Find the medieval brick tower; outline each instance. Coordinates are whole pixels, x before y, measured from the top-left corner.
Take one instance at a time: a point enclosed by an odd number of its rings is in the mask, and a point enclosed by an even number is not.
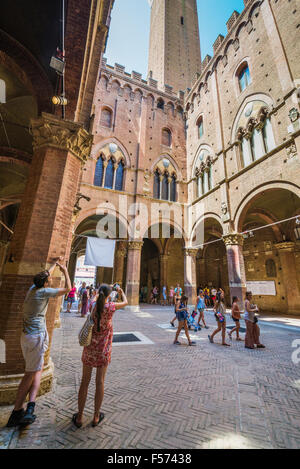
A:
[[[201,64],[199,32],[197,6],[196,0],[149,0],[151,7],[151,23],[149,53],[149,63],[148,70],[149,76],[158,81],[159,88],[163,89],[165,84],[172,86],[175,92],[190,88],[195,78],[195,74],[201,72]]]

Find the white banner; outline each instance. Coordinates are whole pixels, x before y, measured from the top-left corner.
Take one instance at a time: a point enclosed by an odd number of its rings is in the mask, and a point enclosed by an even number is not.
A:
[[[252,282],[247,282],[247,291],[251,291],[253,295],[258,296],[276,296],[276,286],[274,281],[250,281]]]
[[[92,266],[113,268],[114,264],[114,257],[116,240],[101,239],[94,237],[88,237],[87,242],[86,252],[85,259],[85,265]]]

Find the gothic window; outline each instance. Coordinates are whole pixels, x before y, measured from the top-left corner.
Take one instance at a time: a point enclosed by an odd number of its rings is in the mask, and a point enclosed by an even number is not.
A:
[[[162,132],[162,144],[166,146],[171,147],[172,143],[172,135],[170,130],[168,129],[163,129]]]
[[[163,178],[162,183],[162,192],[161,196],[162,200],[169,200],[169,187],[168,174],[166,173]]]
[[[271,122],[269,118],[267,118],[262,129],[260,127],[256,128],[254,127],[250,132],[249,130],[248,135],[243,137],[241,141],[241,150],[243,167],[246,167],[262,157],[267,153],[274,149],[276,145],[274,138]]]
[[[154,198],[159,199],[160,199],[160,174],[158,170],[156,170],[154,174],[154,188],[153,190]]]
[[[123,189],[124,168],[124,164],[123,161],[120,161],[120,162],[117,169],[116,174],[115,190],[122,191]]]
[[[210,155],[208,150],[202,150],[199,156],[198,163],[195,172],[195,186],[196,198],[200,198],[211,190],[213,189],[212,164],[212,158]]]
[[[162,98],[159,98],[157,102],[157,108],[160,109],[164,110],[164,102]]]
[[[273,278],[277,277],[277,274],[276,265],[273,259],[268,259],[265,264],[266,272],[267,277],[269,278]]]
[[[102,187],[103,183],[104,166],[104,162],[102,157],[101,155],[96,164],[96,168],[95,172],[94,183],[95,186]]]
[[[104,187],[110,189],[114,188],[113,187],[114,177],[114,163],[112,159],[110,159],[107,166],[106,170],[105,179],[105,183]]]
[[[204,132],[203,116],[202,118],[202,116],[198,119],[197,124],[198,134],[198,138],[201,138],[203,136]]]
[[[111,110],[107,108],[103,108],[101,114],[100,125],[109,128],[111,128],[112,124],[112,112]]]
[[[250,85],[251,81],[251,79],[249,67],[247,63],[243,63],[239,69],[237,73],[237,75],[239,83],[240,91],[242,92]]]
[[[5,102],[6,104],[6,84],[4,80],[0,79],[0,103],[4,104]]]
[[[177,200],[177,186],[176,175],[173,175],[172,177],[170,191],[170,200],[174,202],[178,201]]]
[[[268,153],[273,150],[276,146],[273,133],[272,126],[270,119],[271,118],[267,118],[264,125],[263,130],[263,136],[266,153]]]

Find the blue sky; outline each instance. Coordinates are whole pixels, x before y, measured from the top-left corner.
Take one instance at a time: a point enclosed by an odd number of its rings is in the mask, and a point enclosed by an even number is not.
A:
[[[115,62],[125,66],[128,73],[134,70],[142,74],[145,79],[147,75],[148,49],[150,22],[150,8],[147,0],[115,0],[115,4],[112,13],[112,19],[107,48],[105,55],[108,60],[108,64],[113,65]],[[208,54],[213,55],[212,46],[217,36],[221,33],[225,36],[227,33],[226,23],[234,10],[241,12],[244,8],[244,4],[243,0],[197,0],[198,8],[202,59]]]

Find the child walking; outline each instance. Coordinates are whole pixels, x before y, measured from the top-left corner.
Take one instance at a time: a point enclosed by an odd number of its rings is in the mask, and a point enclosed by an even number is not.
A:
[[[180,334],[182,329],[184,328],[186,336],[188,340],[189,346],[194,346],[197,344],[191,340],[189,335],[187,319],[188,315],[187,306],[188,298],[185,296],[183,296],[180,301],[177,302],[176,307],[176,315],[179,323],[176,335],[174,342],[174,345],[181,345],[181,344],[178,340]]]

